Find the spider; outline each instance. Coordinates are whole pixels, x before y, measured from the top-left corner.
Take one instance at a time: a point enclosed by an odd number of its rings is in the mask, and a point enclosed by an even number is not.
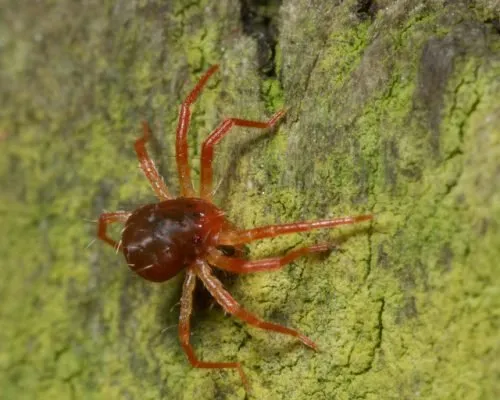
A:
[[[181,345],[191,365],[196,368],[236,368],[247,390],[248,382],[240,362],[221,362],[203,361],[197,358],[190,342],[190,318],[193,306],[193,294],[198,278],[224,311],[254,326],[294,337],[310,348],[317,351],[317,345],[309,338],[298,331],[278,324],[265,321],[243,308],[224,287],[214,274],[213,268],[240,274],[277,270],[301,256],[311,253],[323,252],[332,248],[331,244],[321,244],[295,249],[282,256],[249,261],[244,258],[241,249],[244,244],[261,239],[321,228],[329,228],[370,220],[372,215],[347,216],[339,218],[265,226],[246,230],[238,229],[227,220],[223,211],[212,203],[212,164],[215,146],[234,127],[244,127],[262,129],[272,128],[284,115],[284,110],[278,111],[269,120],[264,122],[232,118],[225,119],[203,142],[201,152],[201,171],[199,197],[193,188],[188,160],[187,133],[191,117],[190,107],[199,96],[207,81],[219,69],[217,64],[206,71],[181,105],[176,133],[176,161],[180,185],[181,197],[174,197],[168,190],[145,147],[152,133],[147,122],[142,122],[143,135],[135,143],[135,149],[142,170],[152,187],[160,202],[142,206],[132,212],[122,211],[101,214],[98,223],[98,237],[118,251],[122,251],[130,268],[144,279],[155,282],[165,282],[180,272],[185,271],[181,297],[178,331]],[[116,222],[125,223],[118,243],[107,235],[107,226]],[[228,255],[227,248],[235,249],[234,254]]]

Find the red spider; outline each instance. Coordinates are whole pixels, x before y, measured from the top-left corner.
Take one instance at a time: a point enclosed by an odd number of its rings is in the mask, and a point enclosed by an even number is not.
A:
[[[241,258],[241,246],[252,241],[297,232],[302,232],[320,228],[330,228],[370,220],[372,215],[364,215],[306,222],[300,222],[267,226],[246,230],[236,229],[226,218],[224,212],[212,203],[212,163],[215,145],[235,126],[264,129],[273,127],[284,114],[283,110],[276,113],[266,122],[262,122],[232,118],[225,119],[203,142],[201,153],[201,185],[199,198],[195,192],[191,181],[188,160],[187,133],[191,117],[190,106],[197,98],[211,75],[219,68],[215,64],[204,74],[181,106],[176,134],[176,158],[182,197],[173,198],[147,152],[145,145],[151,134],[149,124],[142,122],[143,136],[134,143],[141,168],[161,202],[143,206],[132,212],[121,211],[101,214],[99,220],[98,237],[118,250],[122,250],[129,267],[145,279],[155,282],[167,281],[181,271],[186,270],[180,303],[179,334],[181,344],[192,366],[198,368],[236,368],[247,387],[247,379],[239,362],[216,362],[202,361],[197,358],[190,343],[190,318],[193,306],[193,292],[198,277],[208,291],[226,312],[256,327],[296,337],[307,346],[316,350],[317,346],[312,340],[294,329],[262,320],[239,305],[213,274],[212,267],[235,273],[247,273],[277,270],[304,254],[327,251],[332,245],[322,244],[296,249],[283,256],[251,261]],[[119,243],[107,236],[106,226],[115,222],[125,223]],[[223,251],[228,245],[236,250],[233,256],[225,255]]]

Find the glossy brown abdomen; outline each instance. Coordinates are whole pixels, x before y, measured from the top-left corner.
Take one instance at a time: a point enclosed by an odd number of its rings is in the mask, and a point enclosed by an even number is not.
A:
[[[146,205],[136,210],[127,220],[122,235],[122,249],[128,264],[130,268],[144,278],[150,281],[160,282],[168,280],[195,261],[197,257],[202,257],[210,246],[214,245],[217,236],[226,222],[222,211],[213,205],[201,199],[195,198],[178,198],[159,203]]]

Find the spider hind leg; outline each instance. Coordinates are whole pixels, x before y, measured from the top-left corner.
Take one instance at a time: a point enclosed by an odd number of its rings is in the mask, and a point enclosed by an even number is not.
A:
[[[239,362],[218,362],[202,361],[198,359],[190,342],[191,331],[190,328],[190,318],[193,306],[193,296],[196,285],[196,274],[192,269],[188,269],[184,281],[180,306],[179,331],[179,336],[182,347],[191,365],[195,368],[217,369],[232,368],[237,370],[244,385],[248,393],[250,390],[249,384],[241,365]]]
[[[265,321],[259,318],[255,315],[244,309],[224,288],[222,284],[212,273],[211,269],[206,262],[200,262],[196,264],[196,275],[200,278],[211,294],[226,312],[244,321],[249,324],[259,328],[284,334],[295,337],[307,346],[316,351],[318,346],[308,337],[293,329],[277,324]]]

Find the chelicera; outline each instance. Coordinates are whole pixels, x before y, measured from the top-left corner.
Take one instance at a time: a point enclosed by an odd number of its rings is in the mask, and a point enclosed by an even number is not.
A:
[[[218,304],[227,312],[253,326],[295,337],[310,348],[316,350],[317,346],[312,340],[296,330],[274,323],[265,321],[240,306],[215,276],[213,268],[240,274],[277,270],[299,257],[310,253],[323,252],[331,248],[331,244],[321,244],[295,249],[282,256],[256,260],[245,260],[241,248],[244,244],[257,240],[287,234],[356,223],[372,219],[371,215],[348,216],[339,218],[265,226],[246,230],[237,228],[227,220],[224,212],[213,204],[212,173],[212,163],[216,144],[234,127],[245,127],[263,129],[271,128],[284,116],[284,111],[277,112],[267,121],[263,122],[233,118],[225,119],[203,142],[201,152],[201,174],[199,195],[194,191],[188,160],[187,132],[189,127],[191,115],[190,107],[197,98],[208,80],[217,69],[217,64],[208,69],[181,105],[176,133],[176,160],[180,185],[181,197],[174,197],[168,190],[146,149],[146,144],[152,134],[147,122],[142,122],[143,134],[135,143],[135,150],[142,169],[160,202],[142,206],[132,212],[122,211],[100,214],[97,236],[118,251],[122,251],[130,268],[146,280],[157,282],[166,281],[185,270],[180,307],[180,314],[178,330],[181,344],[192,366],[198,368],[233,368],[237,370],[246,387],[247,381],[240,362],[221,362],[203,361],[197,358],[190,342],[190,318],[193,306],[193,295],[198,278]],[[107,235],[107,226],[116,222],[124,223],[120,241],[116,242]],[[227,248],[236,249],[232,254],[228,254]]]

